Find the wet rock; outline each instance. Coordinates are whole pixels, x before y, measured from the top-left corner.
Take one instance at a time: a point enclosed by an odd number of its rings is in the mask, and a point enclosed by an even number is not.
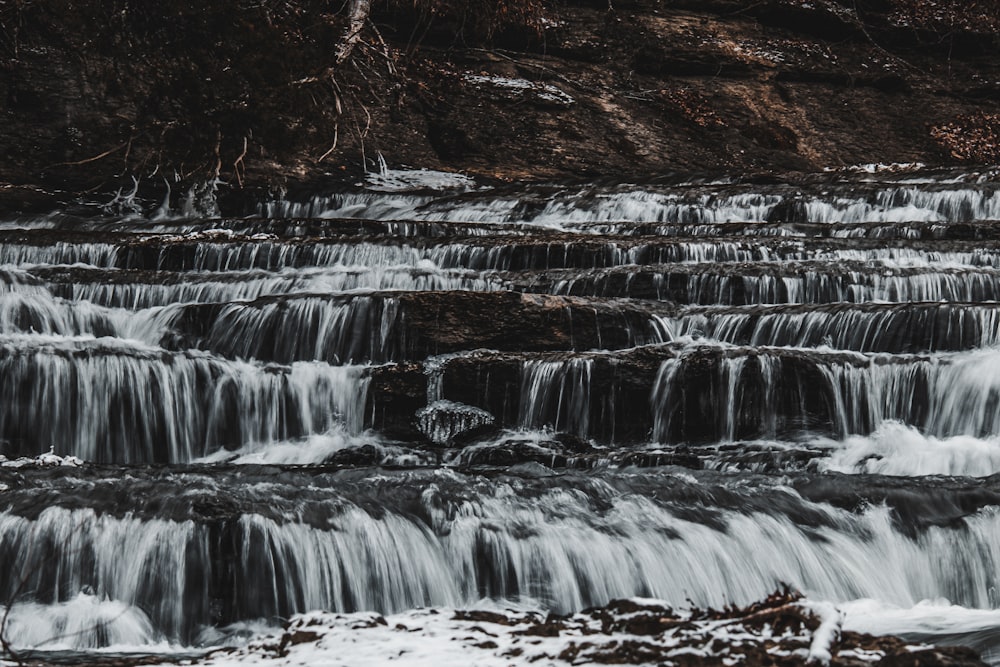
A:
[[[327,296],[310,294],[266,296],[244,304],[201,304],[185,306],[181,315],[173,320],[170,338],[174,346],[206,349],[228,357],[247,357],[283,363],[315,359],[338,363],[406,361],[473,349],[526,350],[618,349],[661,340],[658,324],[652,315],[656,308],[645,304],[506,292],[440,291],[410,291]]]
[[[467,441],[486,434],[496,423],[495,418],[489,413],[478,408],[451,401],[437,401],[417,411],[415,418],[418,430],[432,443],[438,445],[450,445],[463,441]]]
[[[295,630],[297,631],[285,633],[282,637],[281,643],[283,648],[286,646],[292,645],[292,646],[305,643],[314,642],[322,637],[318,633],[301,630]]]
[[[887,655],[878,663],[880,667],[958,667],[966,665],[986,664],[981,661],[979,656],[974,650],[964,647],[947,647],[926,649],[909,652],[899,652]]]
[[[511,349],[588,349],[599,348],[618,349],[632,345],[651,334],[651,323],[642,306],[616,302],[601,303],[567,298],[506,293],[463,293],[426,292],[409,294],[401,298],[402,316],[410,330],[409,344],[430,354],[439,354],[478,348],[506,350]]]
[[[368,390],[366,413],[366,424],[391,438],[398,438],[410,440],[422,438],[422,434],[415,430],[413,423],[413,415],[420,409],[427,405],[427,378],[419,364],[393,364],[385,366],[375,366],[369,372],[371,379]]]
[[[629,444],[654,442],[699,444],[726,441],[789,437],[802,432],[836,434],[870,432],[887,414],[911,424],[926,419],[944,385],[934,379],[937,366],[929,366],[926,355],[867,356],[849,352],[773,348],[764,351],[711,345],[688,347],[667,344],[610,352],[530,354],[477,351],[452,355],[441,364],[440,398],[475,406],[493,415],[499,425],[509,428],[547,428],[603,443]],[[836,407],[852,399],[853,382],[877,373],[897,374],[912,390],[910,402],[896,404],[890,396],[872,396],[872,407],[846,413]],[[414,403],[427,380],[413,376],[418,366],[382,366],[374,373],[382,377],[369,401],[376,406],[383,386],[407,386]],[[686,466],[685,455],[675,461]],[[408,438],[419,438],[412,429]],[[381,415],[393,410],[379,408]],[[662,454],[650,453],[652,461]],[[969,428],[984,428],[977,422]]]
[[[726,262],[695,262],[634,267],[618,266],[587,271],[553,270],[502,274],[516,289],[528,292],[552,292],[577,296],[658,300],[675,304],[738,305],[798,303],[805,299],[816,304],[858,301],[938,301],[945,294],[954,302],[995,301],[1000,294],[1000,274],[993,268],[950,267],[933,265],[908,267],[846,261],[802,260],[734,261],[733,255],[752,255],[751,249],[719,248],[719,256],[731,253]],[[960,224],[955,235],[964,233]],[[804,255],[800,249],[795,254]]]
[[[457,454],[457,460],[465,465],[516,466],[528,463],[536,463],[552,468],[578,466],[584,457],[576,456],[562,449],[554,438],[550,440],[530,438],[519,438],[515,435],[497,437],[495,440],[476,444],[466,447]]]
[[[376,447],[369,445],[358,447],[353,447],[338,451],[327,458],[323,464],[342,466],[368,466],[380,464],[384,456]]]
[[[480,623],[489,623],[506,626],[515,625],[514,620],[504,614],[481,610],[456,610],[454,614],[453,620]]]

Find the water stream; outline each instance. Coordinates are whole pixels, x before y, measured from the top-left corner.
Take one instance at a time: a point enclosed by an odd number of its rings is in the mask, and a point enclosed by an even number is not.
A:
[[[420,606],[461,608],[489,598],[562,613],[634,595],[707,606],[749,603],[788,583],[811,599],[831,601],[873,629],[972,644],[1000,660],[1000,499],[1000,187],[982,175],[825,177],[793,186],[747,186],[734,182],[481,188],[464,179],[458,191],[368,189],[264,204],[255,217],[236,220],[48,217],[0,221],[0,563],[0,606],[11,608],[5,634],[18,647],[57,651],[106,649],[177,653],[235,641],[308,610],[401,612]]]

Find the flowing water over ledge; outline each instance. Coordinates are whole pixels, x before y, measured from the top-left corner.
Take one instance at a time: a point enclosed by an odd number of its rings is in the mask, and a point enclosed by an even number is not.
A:
[[[362,191],[263,205],[257,217],[239,220],[48,218],[0,221],[0,557],[0,601],[11,609],[5,634],[16,646],[46,650],[121,649],[175,653],[233,641],[306,611],[406,613],[417,607],[469,607],[485,600],[568,614],[618,598],[657,597],[672,605],[747,604],[786,584],[842,608],[851,623],[931,641],[959,641],[1000,657],[1000,250],[1000,187],[987,175],[935,174],[885,178],[841,174],[768,187],[732,183],[484,189],[462,180],[460,191]]]

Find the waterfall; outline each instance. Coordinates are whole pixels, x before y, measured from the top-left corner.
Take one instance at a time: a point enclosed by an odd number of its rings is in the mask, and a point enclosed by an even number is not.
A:
[[[536,428],[547,426],[586,437],[589,433],[592,361],[588,359],[574,359],[565,363],[542,361],[526,362],[522,371],[520,418],[520,425],[526,428]]]
[[[708,432],[721,439],[734,439],[734,423],[743,424],[741,437],[776,437],[810,429],[835,435],[869,433],[888,420],[918,425],[923,432],[941,437],[956,435],[983,436],[1000,432],[998,354],[994,349],[926,358],[883,355],[846,355],[842,353],[786,353],[778,349],[759,348],[760,354],[725,356],[725,348],[693,348],[663,362],[651,393],[655,439],[664,442],[687,439],[691,424],[703,429],[705,421],[717,425]],[[680,410],[686,410],[684,426],[674,418]],[[706,363],[717,375],[707,375],[698,365]]]
[[[360,431],[367,380],[360,368],[307,363],[280,366],[231,361],[197,352],[170,353],[135,342],[107,338],[10,335],[0,337],[0,375],[6,380],[0,388],[0,435],[14,454],[33,454],[53,447],[86,460],[119,463],[186,462],[222,447],[233,447],[248,442],[264,442],[324,431],[340,422]]]
[[[385,167],[354,190],[264,202],[255,216],[236,218],[59,215],[0,220],[0,563],[0,604],[16,646],[47,651],[180,650],[244,641],[302,611],[446,613],[480,603],[568,614],[620,598],[658,598],[675,607],[746,605],[788,584],[816,605],[836,605],[856,622],[907,633],[904,617],[933,605],[945,619],[935,631],[922,615],[920,639],[995,647],[1000,564],[1000,195],[996,184],[970,174],[816,174],[773,185],[733,180],[620,184],[480,184],[471,179]]]
[[[863,308],[841,305],[825,308],[776,309],[738,308],[691,309],[664,321],[675,339],[695,335],[731,344],[753,346],[817,347],[823,345],[837,349],[864,352],[880,352],[901,351],[914,352],[960,350],[996,346],[1000,341],[1000,309],[991,304],[935,303],[908,303],[902,306]]]
[[[397,342],[392,335],[396,328],[398,301],[392,298],[379,299],[360,297],[338,302],[318,297],[303,297],[294,299],[254,304],[227,304],[212,320],[205,334],[205,347],[228,357],[267,359],[286,363],[298,360],[321,360],[333,363],[358,363],[372,360],[385,361],[395,357],[390,346]]]
[[[95,266],[114,266],[118,260],[118,250],[115,245],[104,243],[93,243],[77,244],[65,242],[59,242],[47,245],[24,245],[4,243],[0,247],[0,265],[62,265],[83,264]]]
[[[544,187],[520,196],[504,197],[491,192],[485,197],[431,197],[406,193],[337,194],[296,203],[285,201],[264,205],[259,212],[268,217],[310,217],[392,219],[468,222],[526,222],[547,226],[570,226],[580,223],[628,221],[683,223],[688,225],[766,221],[794,210],[797,222],[842,223],[890,223],[907,221],[959,222],[1000,219],[1000,195],[990,188],[977,185],[960,188],[930,190],[914,186],[877,186],[867,195],[823,196],[752,192],[726,192],[737,188],[719,185],[691,187],[662,192],[638,188],[586,188],[546,191]]]
[[[807,502],[786,491],[781,503],[797,505],[797,512],[816,514],[813,527],[805,531],[792,517],[764,511],[717,511],[709,522],[640,496],[583,488],[534,489],[526,499],[519,484],[500,484],[488,492],[454,497],[432,482],[424,484],[417,500],[422,518],[390,509],[374,514],[350,502],[309,507],[310,523],[244,514],[216,523],[110,517],[90,511],[49,507],[33,519],[0,514],[0,551],[12,561],[35,564],[23,593],[41,604],[57,605],[63,614],[91,613],[94,601],[77,599],[82,587],[127,606],[130,625],[148,634],[145,618],[173,641],[191,641],[198,631],[198,620],[211,613],[218,624],[284,616],[309,609],[394,611],[419,606],[453,606],[472,603],[484,595],[538,600],[556,611],[570,611],[624,597],[647,596],[682,605],[687,598],[699,605],[745,604],[763,596],[783,582],[830,600],[851,600],[870,597],[901,605],[942,597],[972,608],[993,608],[1000,558],[994,537],[999,524],[995,510],[985,510],[952,527],[931,527],[914,537],[900,531],[887,508],[873,507],[859,514]],[[1,583],[9,600],[16,582],[6,576]]]

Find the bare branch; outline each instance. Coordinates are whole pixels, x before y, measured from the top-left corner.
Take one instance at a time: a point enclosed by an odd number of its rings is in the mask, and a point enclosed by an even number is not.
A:
[[[338,65],[347,60],[360,37],[363,28],[369,16],[371,7],[371,0],[351,0],[348,18],[348,28],[338,46],[335,60]]]
[[[233,164],[233,169],[238,183],[241,188],[243,185],[243,180],[242,175],[245,174],[246,169],[244,163],[244,159],[248,150],[248,138],[244,135],[243,144],[243,148],[241,154],[236,159]]]
[[[339,123],[334,125],[334,135],[333,142],[329,149],[321,156],[318,158],[317,162],[321,162],[331,154],[333,153],[336,148],[338,143],[339,133]]]
[[[49,168],[61,166],[78,166],[99,160],[123,149],[131,147],[132,139],[131,137],[127,141],[98,155],[78,161],[56,163],[48,166],[45,168]]]

